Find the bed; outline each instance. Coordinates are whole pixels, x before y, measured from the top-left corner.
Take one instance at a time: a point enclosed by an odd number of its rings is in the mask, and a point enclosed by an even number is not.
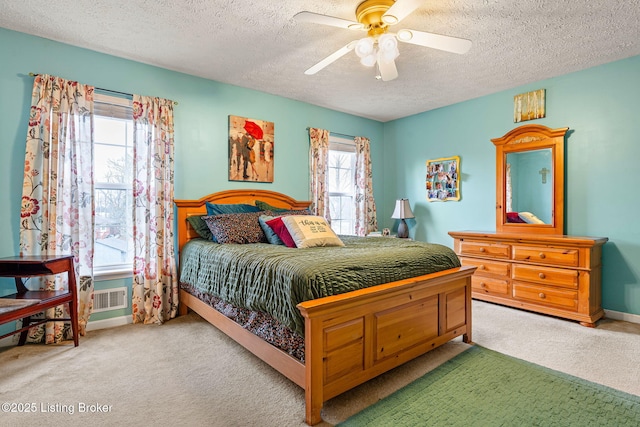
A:
[[[224,315],[199,295],[181,283],[180,298],[180,315],[192,310],[305,390],[305,422],[312,426],[321,422],[321,410],[324,402],[459,336],[467,343],[471,343],[471,277],[476,267],[455,267],[444,270],[299,302],[296,307],[302,320],[304,355],[303,360],[264,340]],[[207,214],[206,204],[254,204],[258,201],[283,209],[300,210],[308,208],[309,202],[296,200],[284,194],[265,190],[229,190],[211,194],[196,200],[176,200],[178,232],[178,244],[181,258],[188,243],[195,244],[200,237],[187,218],[194,216],[203,216]],[[389,238],[378,237],[380,244],[390,244]],[[311,251],[315,249],[291,249],[291,251]],[[239,247],[252,245],[217,245]],[[186,259],[180,260],[181,266]]]

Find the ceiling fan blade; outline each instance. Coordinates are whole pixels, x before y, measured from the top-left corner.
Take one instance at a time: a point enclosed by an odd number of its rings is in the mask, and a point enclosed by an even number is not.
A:
[[[312,75],[316,73],[337,60],[348,53],[354,49],[356,42],[352,41],[347,45],[338,50],[311,67],[304,72],[307,75]]]
[[[449,36],[442,35],[414,30],[400,30],[396,35],[397,39],[402,42],[428,47],[454,53],[461,54],[467,53],[473,44],[470,40]]]
[[[393,25],[397,23],[403,19],[410,14],[422,4],[424,3],[424,0],[397,0],[386,12],[382,17],[383,22],[387,23],[389,25]]]
[[[342,28],[349,29],[364,29],[363,25],[357,22],[343,19],[326,15],[324,15],[306,11],[302,11],[293,16],[298,22],[307,22],[320,24]]]
[[[383,62],[379,61],[378,64],[381,80],[386,81],[395,80],[398,76],[398,72],[394,61]]]

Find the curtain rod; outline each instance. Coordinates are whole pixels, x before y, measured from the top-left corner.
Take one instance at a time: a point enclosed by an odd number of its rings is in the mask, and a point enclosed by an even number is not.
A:
[[[94,88],[101,91],[102,91],[119,94],[129,96],[133,96],[133,94],[129,93],[123,92],[107,89],[96,87]],[[34,77],[40,75],[37,73],[29,72],[29,76]],[[178,105],[178,103],[177,101],[173,101],[174,105]]]
[[[330,134],[338,137],[342,137],[351,139],[355,139],[355,136],[343,134],[341,133],[331,132],[330,130]]]
[[[353,139],[356,137],[354,136],[345,134],[329,131],[330,134],[335,136],[349,138]],[[310,127],[307,127],[306,130],[309,131]]]

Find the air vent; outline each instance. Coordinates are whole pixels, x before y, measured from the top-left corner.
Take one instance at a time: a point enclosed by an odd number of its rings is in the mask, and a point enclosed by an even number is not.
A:
[[[93,312],[101,312],[124,308],[128,308],[127,299],[127,287],[122,287],[120,288],[116,288],[94,291]]]

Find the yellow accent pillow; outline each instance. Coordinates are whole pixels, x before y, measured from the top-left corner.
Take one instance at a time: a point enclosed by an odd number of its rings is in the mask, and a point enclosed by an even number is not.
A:
[[[326,219],[320,216],[304,215],[293,215],[282,217],[282,221],[285,225],[295,243],[297,248],[306,248],[322,246],[344,246],[344,244],[334,232],[331,228]]]

